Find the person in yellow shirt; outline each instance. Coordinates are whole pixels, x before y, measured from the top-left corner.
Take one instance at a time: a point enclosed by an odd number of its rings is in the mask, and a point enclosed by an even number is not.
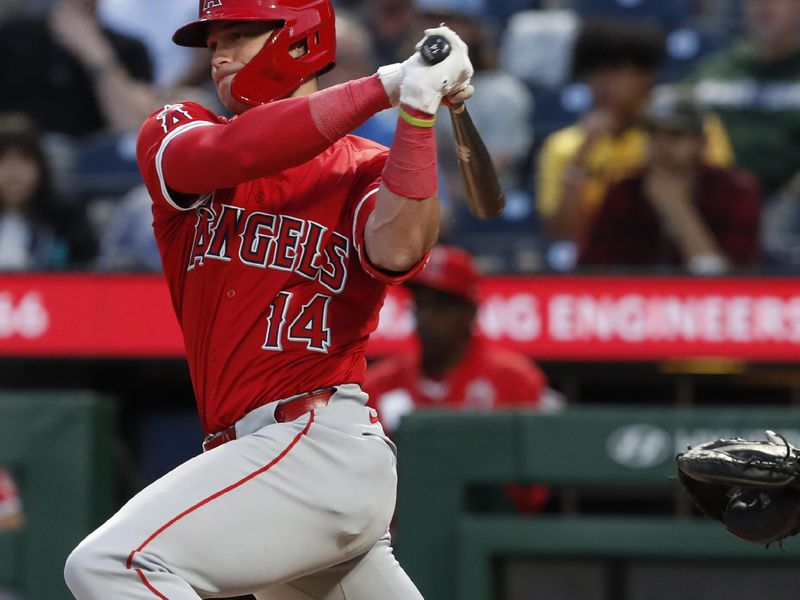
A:
[[[664,34],[657,27],[626,22],[602,21],[588,21],[577,37],[573,53],[573,71],[576,77],[585,78],[593,97],[593,105],[576,124],[553,133],[545,140],[539,158],[537,185],[537,208],[549,239],[579,243],[585,235],[609,185],[632,173],[644,165],[647,149],[647,133],[641,122],[640,116],[655,83],[656,72],[665,54]],[[706,157],[710,164],[728,166],[734,161],[731,146],[720,121],[712,114],[705,121],[707,142]]]

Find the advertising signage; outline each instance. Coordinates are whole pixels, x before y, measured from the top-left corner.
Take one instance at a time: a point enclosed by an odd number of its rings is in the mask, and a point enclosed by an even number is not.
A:
[[[525,353],[537,360],[574,361],[648,361],[705,357],[725,357],[756,361],[791,362],[800,359],[800,282],[790,278],[570,277],[540,276],[532,277],[486,277],[481,288],[478,321],[479,334],[487,340]],[[157,275],[5,275],[0,278],[0,357],[182,357],[183,345],[164,279]],[[409,349],[414,343],[413,305],[406,289],[390,288],[381,315],[380,324],[368,347],[373,357]]]

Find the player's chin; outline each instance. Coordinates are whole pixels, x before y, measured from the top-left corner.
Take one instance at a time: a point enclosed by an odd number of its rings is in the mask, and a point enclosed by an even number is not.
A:
[[[231,91],[231,84],[232,78],[227,78],[217,85],[217,93],[224,107],[233,114],[240,114],[246,111],[250,106],[243,104],[234,98]]]

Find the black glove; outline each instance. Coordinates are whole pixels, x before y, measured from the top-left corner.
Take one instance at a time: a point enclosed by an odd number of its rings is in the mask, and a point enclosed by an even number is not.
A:
[[[739,438],[718,440],[697,446],[677,455],[679,481],[699,509],[708,516],[724,523],[729,532],[747,541],[767,544],[781,540],[800,531],[800,467],[800,452],[781,435],[766,431],[767,441],[750,441]]]

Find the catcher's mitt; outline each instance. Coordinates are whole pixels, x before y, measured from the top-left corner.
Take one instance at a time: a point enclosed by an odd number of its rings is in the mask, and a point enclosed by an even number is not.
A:
[[[695,504],[708,516],[724,523],[729,532],[747,541],[769,544],[800,532],[800,452],[781,435],[766,431],[766,441],[750,441],[739,438],[718,440],[700,445],[677,455],[679,480]]]

